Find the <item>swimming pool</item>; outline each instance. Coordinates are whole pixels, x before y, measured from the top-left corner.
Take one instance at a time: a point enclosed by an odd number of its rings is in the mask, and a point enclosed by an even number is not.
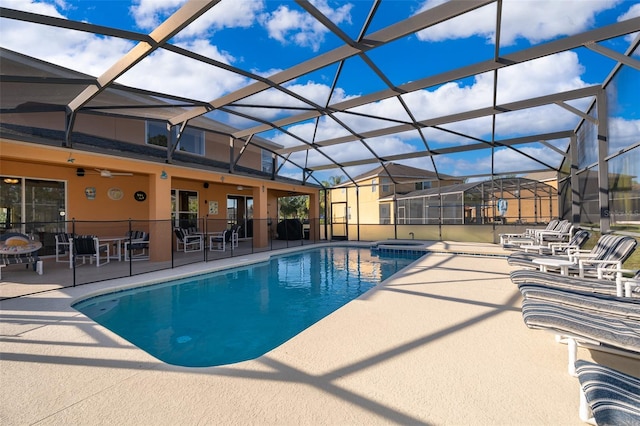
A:
[[[268,261],[156,285],[127,290],[91,298],[74,304],[74,308],[163,362],[180,366],[199,367],[229,364],[255,358],[266,353],[381,282],[420,257],[417,253],[378,254],[367,248],[339,247],[323,247],[275,257]]]

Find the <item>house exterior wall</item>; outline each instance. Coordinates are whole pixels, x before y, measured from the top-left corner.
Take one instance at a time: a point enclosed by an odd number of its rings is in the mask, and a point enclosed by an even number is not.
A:
[[[268,215],[276,218],[277,195],[294,193],[311,196],[310,218],[317,219],[318,213],[318,188],[275,181],[258,179],[237,175],[156,162],[145,161],[124,157],[117,157],[59,147],[16,141],[0,138],[0,168],[2,175],[30,179],[54,180],[64,182],[66,186],[64,208],[66,221],[101,221],[122,222],[122,230],[112,225],[108,229],[87,231],[93,234],[97,232],[106,235],[124,235],[128,219],[141,221],[168,220],[171,213],[171,188],[198,192],[198,216],[214,220],[226,221],[226,197],[230,194],[252,197],[254,201],[254,216],[258,219],[266,219]],[[101,177],[95,168],[132,172],[132,176]],[[264,235],[254,234],[254,242],[264,245],[268,243],[266,220],[264,220]],[[218,215],[209,215],[208,201],[218,201]],[[112,188],[116,188],[124,194],[121,199],[114,200],[107,195]],[[145,201],[138,201],[133,197],[136,191],[144,191],[147,196]],[[86,197],[87,188],[92,188],[91,192],[95,192],[95,198]],[[85,169],[85,176],[78,176],[77,168]]]
[[[330,191],[330,198],[332,203],[339,202],[347,202],[347,210],[351,212],[351,218],[347,220],[351,224],[355,223],[357,216],[361,225],[373,225],[387,223],[395,223],[395,206],[394,202],[388,199],[395,193],[399,194],[411,192],[416,189],[415,178],[408,181],[400,181],[396,184],[390,183],[384,180],[384,177],[372,177],[358,181],[359,188],[349,187],[332,188]],[[458,179],[447,181],[435,181],[432,183],[433,187],[442,187],[462,182]],[[380,209],[381,205],[386,205],[389,209],[389,220],[380,217]]]
[[[98,137],[120,141],[133,144],[146,145],[146,120],[102,115],[79,113],[76,118],[74,125],[74,132],[89,134]],[[65,112],[46,112],[48,113],[3,114],[2,119],[3,123],[13,124],[30,127],[44,128],[59,131],[65,131]],[[205,131],[205,153],[204,157],[226,163],[230,162],[230,138],[222,134]],[[262,149],[249,144],[238,162],[238,166],[258,170],[262,170]],[[234,162],[238,157],[242,149],[242,143],[234,143]],[[166,148],[150,145],[150,147],[167,152]],[[199,156],[195,154],[184,153],[190,155]]]

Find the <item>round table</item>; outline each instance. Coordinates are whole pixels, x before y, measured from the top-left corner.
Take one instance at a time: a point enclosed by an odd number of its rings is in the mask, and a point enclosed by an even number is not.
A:
[[[15,255],[28,254],[34,252],[38,250],[42,247],[42,243],[39,241],[30,241],[29,243],[22,245],[6,245],[3,240],[0,244],[0,255]]]
[[[4,241],[0,242],[0,257],[2,258],[0,261],[0,278],[1,276],[1,268],[9,264],[14,264],[11,261],[12,257],[18,258],[21,255],[29,254],[37,251],[42,247],[42,243],[39,241],[35,241],[29,240],[28,244],[16,245],[7,245]],[[43,271],[42,266],[42,261],[34,262],[34,269],[38,274],[42,275]],[[29,262],[24,262],[28,264]]]
[[[572,261],[563,259],[551,258],[539,258],[537,259],[533,259],[532,262],[539,265],[541,272],[547,272],[547,267],[556,267],[560,268],[561,274],[564,275],[568,275],[568,267],[576,264]]]

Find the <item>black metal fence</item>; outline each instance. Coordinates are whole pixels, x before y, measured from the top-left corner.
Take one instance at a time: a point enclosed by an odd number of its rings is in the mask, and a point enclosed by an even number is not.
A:
[[[239,224],[230,224],[226,220],[201,218],[193,222],[176,224],[173,220],[159,220],[83,221],[79,220],[61,221],[55,223],[35,222],[14,224],[11,229],[1,229],[0,235],[18,233],[28,240],[41,243],[33,262],[20,264],[13,263],[2,269],[3,280],[17,283],[34,284],[55,281],[61,288],[125,277],[197,263],[292,247],[314,244],[325,240],[320,238],[320,225],[318,220],[302,221],[295,218],[277,221],[270,219],[252,219]],[[79,242],[82,237],[95,237],[97,254],[79,252],[78,244],[68,243],[74,241]],[[187,248],[182,244],[175,229],[182,230],[192,237]],[[40,261],[41,269],[36,268],[36,261]],[[220,240],[225,230],[224,241]]]

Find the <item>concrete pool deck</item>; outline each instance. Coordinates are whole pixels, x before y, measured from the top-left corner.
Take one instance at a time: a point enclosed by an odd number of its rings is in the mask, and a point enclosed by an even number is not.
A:
[[[1,302],[0,421],[3,425],[44,424],[92,425],[97,424],[141,425],[224,424],[332,425],[413,424],[583,424],[578,417],[578,381],[566,373],[567,346],[556,343],[551,333],[526,329],[520,313],[521,295],[509,279],[510,268],[503,258],[437,254],[428,255],[385,282],[258,359],[221,367],[183,368],[164,364],[70,308],[72,302],[86,295],[173,273],[189,273],[212,264],[193,265],[175,270],[47,292]],[[579,358],[605,363],[631,374],[639,374],[639,361],[579,348]],[[433,250],[459,252],[470,249],[470,244],[436,243]],[[221,266],[237,264],[264,253],[221,262]],[[499,247],[484,244],[485,253],[499,254]]]

